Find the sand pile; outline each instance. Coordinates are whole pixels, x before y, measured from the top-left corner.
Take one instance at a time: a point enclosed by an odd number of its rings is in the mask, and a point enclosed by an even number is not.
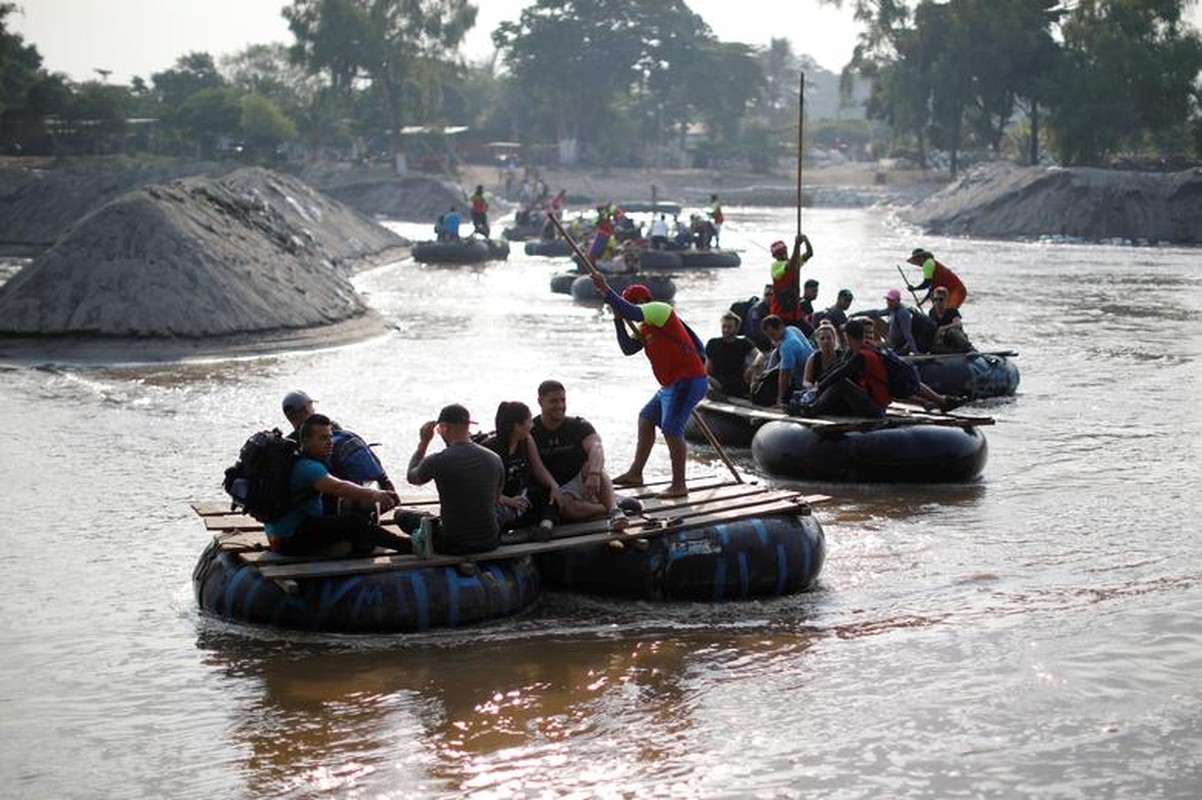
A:
[[[1028,238],[1059,236],[1099,241],[1120,238],[1125,240],[1195,244],[1202,240],[1202,169],[1173,173],[1157,173],[1078,168],[1030,168],[993,164],[968,172],[961,178],[902,214],[904,218],[935,233],[993,238]]]
[[[198,176],[130,190],[83,218],[44,253],[0,288],[0,334],[11,336],[158,337],[225,337],[285,329],[304,329],[364,317],[367,309],[347,279],[351,263],[405,244],[400,237],[294,179],[251,167],[217,178]]]
[[[421,176],[399,177],[388,175],[377,175],[320,184],[325,194],[367,215],[411,222],[433,222],[453,204],[463,212],[467,207],[467,195],[460,192],[457,186],[435,179]],[[470,194],[473,186],[466,189]]]

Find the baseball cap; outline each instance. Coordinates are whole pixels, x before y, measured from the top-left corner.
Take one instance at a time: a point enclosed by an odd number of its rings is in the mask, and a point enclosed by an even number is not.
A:
[[[652,294],[649,288],[643,284],[635,283],[627,286],[622,292],[621,296],[630,303],[637,304],[646,303],[652,301]]]
[[[286,414],[301,410],[310,403],[315,403],[316,401],[309,397],[305,392],[298,390],[291,391],[283,398],[282,405],[282,409]]]
[[[901,297],[900,290],[895,288],[887,291],[884,299],[889,300],[900,301]]]
[[[458,404],[452,404],[446,406],[441,410],[437,420],[438,423],[457,424],[463,424],[465,425],[476,424],[475,421],[471,420],[469,411],[462,405]]]

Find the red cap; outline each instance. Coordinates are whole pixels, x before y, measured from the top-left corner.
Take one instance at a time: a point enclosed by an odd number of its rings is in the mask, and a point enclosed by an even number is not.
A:
[[[779,253],[783,255],[788,253],[787,246],[784,241],[779,240],[772,243],[770,247],[770,251],[773,255],[777,255]]]
[[[646,285],[637,283],[628,285],[622,292],[621,295],[624,299],[633,304],[640,304],[649,302],[653,299],[651,291]]]

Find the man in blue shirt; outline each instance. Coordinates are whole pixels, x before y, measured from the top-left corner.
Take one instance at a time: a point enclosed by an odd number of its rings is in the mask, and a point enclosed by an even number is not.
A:
[[[793,390],[801,390],[806,361],[816,348],[795,328],[785,324],[779,316],[770,315],[761,322],[762,330],[779,352],[779,366],[776,405],[784,406],[791,397]]]
[[[460,237],[459,231],[461,218],[456,208],[453,204],[443,219],[442,234],[443,239],[447,241],[459,241]]]
[[[265,524],[265,529],[272,551],[287,555],[305,555],[323,552],[347,542],[354,553],[370,553],[377,545],[404,553],[411,550],[407,539],[390,533],[360,514],[324,515],[322,493],[369,503],[377,503],[384,512],[397,505],[397,498],[391,493],[342,480],[331,475],[326,464],[333,447],[334,435],[331,421],[323,415],[313,414],[300,426],[300,456],[293,468],[289,486],[292,498],[287,512],[282,516]]]

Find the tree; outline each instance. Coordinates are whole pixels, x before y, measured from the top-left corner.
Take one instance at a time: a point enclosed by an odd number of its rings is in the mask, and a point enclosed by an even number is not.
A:
[[[1049,126],[1059,157],[1067,164],[1095,164],[1123,149],[1138,150],[1148,145],[1161,145],[1183,138],[1192,113],[1196,113],[1196,85],[1202,65],[1202,39],[1184,24],[1182,15],[1185,4],[1182,0],[1083,0],[1070,11],[1063,27],[1064,47],[1057,69],[1041,87],[1051,106]]]
[[[561,156],[571,156],[574,147],[583,137],[609,154],[624,149],[613,146],[616,139],[640,138],[645,147],[658,146],[670,130],[683,135],[688,123],[702,116],[718,140],[736,141],[742,118],[763,84],[762,72],[751,50],[744,45],[719,43],[703,20],[681,0],[540,0],[526,8],[517,22],[503,23],[493,35],[512,81],[536,111],[524,119],[529,136],[545,131],[561,142]],[[638,120],[637,129],[629,126],[629,116]]]
[[[261,157],[270,157],[281,143],[297,137],[297,128],[273,100],[261,94],[251,93],[241,97],[241,113],[239,125],[242,136],[253,153]]]
[[[177,58],[174,68],[152,74],[151,79],[155,99],[168,116],[174,113],[190,98],[201,90],[219,88],[225,85],[225,81],[218,72],[213,58],[208,52],[191,52]]]
[[[430,73],[421,66],[428,61],[448,61],[466,33],[475,23],[476,7],[466,0],[296,0],[282,11],[296,40],[290,55],[312,72],[321,72],[327,75],[336,91],[350,95],[361,79],[368,82],[385,110],[393,153],[402,153],[401,131],[407,116],[406,93],[422,82]]]
[[[240,133],[243,110],[237,90],[227,87],[210,87],[201,89],[184,101],[175,115],[177,123],[184,132],[188,134],[195,144],[197,158],[204,158],[212,156],[221,137],[233,138]]]

